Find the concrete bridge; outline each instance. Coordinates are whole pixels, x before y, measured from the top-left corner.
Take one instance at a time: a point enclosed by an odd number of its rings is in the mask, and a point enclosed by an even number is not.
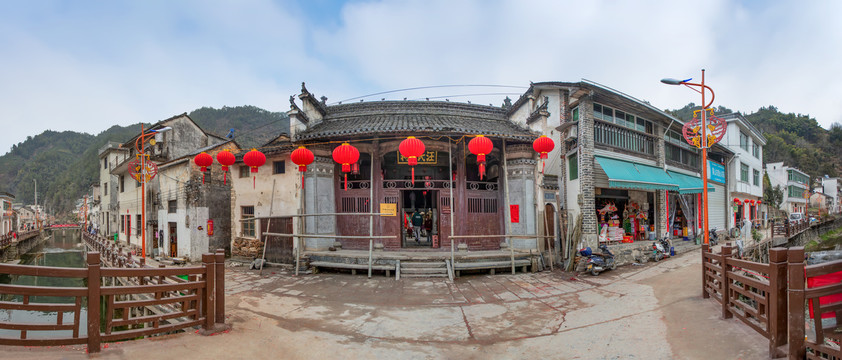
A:
[[[0,238],[0,260],[7,261],[16,259],[18,256],[26,253],[42,243],[46,239],[51,235],[49,229],[43,229],[41,230],[33,230],[13,235],[5,235]]]

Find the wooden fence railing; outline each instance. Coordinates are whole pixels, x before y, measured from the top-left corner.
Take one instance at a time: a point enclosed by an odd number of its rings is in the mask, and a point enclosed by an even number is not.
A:
[[[720,254],[713,254],[708,244],[702,246],[702,298],[712,298],[721,304],[721,317],[725,319],[735,317],[768,339],[770,357],[788,355],[790,359],[803,359],[806,355],[810,359],[842,359],[842,353],[838,346],[842,324],[842,301],[819,304],[819,298],[842,295],[842,283],[805,289],[807,278],[830,274],[842,271],[842,261],[806,266],[803,248],[774,248],[769,251],[769,264],[759,263],[734,258],[735,249],[729,243],[721,247]],[[836,322],[824,325],[820,319],[822,313],[835,313]],[[806,303],[811,303],[815,313],[815,318],[805,323]],[[815,337],[805,339],[805,330],[809,327],[815,329]],[[826,340],[836,343],[835,348],[827,344]],[[788,344],[788,349],[783,348]]]
[[[783,236],[789,238],[802,232],[810,228],[811,225],[809,221],[805,219],[799,222],[789,222],[782,219],[776,219],[772,226],[772,232],[773,236]]]
[[[101,343],[167,333],[200,325],[207,333],[224,324],[224,253],[203,254],[201,266],[169,268],[101,268],[103,260],[99,252],[88,252],[85,268],[66,268],[0,264],[0,273],[15,275],[85,279],[86,287],[31,286],[0,284],[0,309],[38,311],[55,314],[56,320],[50,323],[0,323],[0,329],[19,330],[18,338],[0,337],[0,345],[20,345],[29,346],[87,344],[89,353],[99,352]],[[85,336],[80,335],[80,327],[83,321],[80,317],[83,302],[87,307],[87,317],[84,321],[87,331]],[[31,338],[32,332],[70,330],[70,335],[39,334],[37,338]],[[49,303],[56,297],[73,297],[72,303]],[[71,322],[65,321],[64,313],[73,313]],[[105,303],[104,311],[100,308],[101,300]]]
[[[105,265],[109,267],[132,268],[139,268],[148,267],[145,262],[144,258],[133,257],[130,251],[125,251],[113,241],[101,236],[91,234],[86,232],[82,232],[82,238],[91,250],[99,252],[102,255]]]
[[[30,238],[38,234],[40,232],[37,230],[31,230],[26,232],[18,233],[14,235],[9,234],[0,236],[0,247],[4,247],[10,245],[13,241],[18,240],[22,240]]]

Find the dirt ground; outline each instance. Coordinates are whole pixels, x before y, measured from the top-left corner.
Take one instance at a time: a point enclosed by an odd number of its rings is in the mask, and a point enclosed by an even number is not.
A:
[[[401,279],[323,273],[296,277],[284,271],[267,268],[263,276],[244,267],[228,267],[226,274],[226,315],[231,331],[211,336],[202,336],[193,331],[158,338],[109,344],[96,358],[131,359],[150,357],[162,359],[458,359],[768,359],[767,340],[735,319],[720,320],[718,302],[701,298],[700,254],[696,251],[656,263],[626,267],[594,277],[557,271],[511,275],[480,275],[466,276],[451,282],[445,279]],[[31,359],[65,359],[87,358],[83,347],[23,348],[0,347],[0,358]]]

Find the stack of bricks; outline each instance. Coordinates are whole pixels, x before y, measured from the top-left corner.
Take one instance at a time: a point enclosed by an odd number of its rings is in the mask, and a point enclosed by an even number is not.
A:
[[[232,249],[232,256],[237,256],[253,258],[260,256],[263,246],[263,242],[259,239],[235,238],[234,243]]]

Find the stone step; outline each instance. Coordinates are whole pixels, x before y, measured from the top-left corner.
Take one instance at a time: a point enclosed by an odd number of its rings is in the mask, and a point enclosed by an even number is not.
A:
[[[402,273],[401,276],[402,278],[406,277],[407,278],[446,278],[449,276],[445,273],[441,274],[406,274]]]
[[[401,275],[410,274],[418,275],[423,274],[447,274],[447,268],[405,268],[401,267]]]
[[[409,268],[446,268],[446,263],[442,261],[436,261],[432,262],[401,262],[401,266],[402,270]]]

